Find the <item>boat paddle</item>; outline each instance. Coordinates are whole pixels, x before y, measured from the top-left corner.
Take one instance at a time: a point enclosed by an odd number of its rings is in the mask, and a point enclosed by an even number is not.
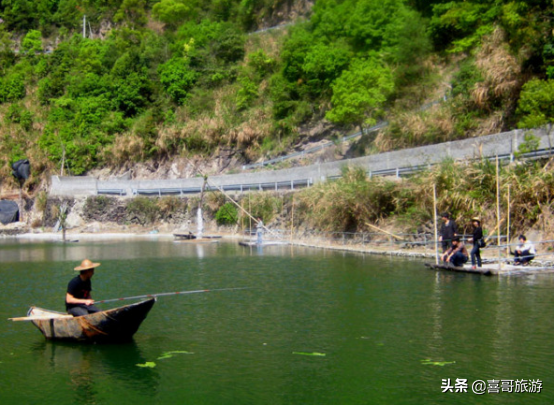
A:
[[[94,303],[96,304],[128,300],[147,298],[153,298],[163,296],[178,295],[182,295],[189,294],[210,292],[221,291],[226,291],[247,289],[254,288],[252,287],[238,287],[234,288],[209,289],[199,290],[184,291],[174,292],[169,292],[152,294],[148,294],[136,296],[124,297],[112,299],[100,300],[95,300]]]

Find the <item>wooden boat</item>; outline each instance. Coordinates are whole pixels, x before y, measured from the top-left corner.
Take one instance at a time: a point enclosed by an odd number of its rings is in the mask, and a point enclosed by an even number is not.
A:
[[[116,343],[130,341],[156,301],[156,297],[144,301],[100,312],[78,317],[74,317],[64,313],[33,307],[28,311],[27,318],[16,318],[13,320],[30,320],[42,332],[46,339],[53,340],[69,340],[96,343]]]

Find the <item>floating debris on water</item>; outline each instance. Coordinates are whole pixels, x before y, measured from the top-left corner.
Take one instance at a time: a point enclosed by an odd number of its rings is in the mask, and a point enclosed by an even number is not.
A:
[[[136,366],[146,368],[152,368],[156,367],[156,363],[154,362],[146,362],[142,364],[136,364]]]
[[[421,360],[421,364],[424,365],[431,365],[440,366],[442,367],[449,364],[454,364],[457,362],[453,361],[433,361],[430,359],[424,359],[426,360]]]
[[[313,356],[319,356],[323,357],[327,355],[325,353],[311,352],[313,353],[303,352],[293,352],[291,353],[296,355]]]
[[[182,351],[170,351],[168,352],[164,352],[161,357],[158,358],[158,360],[162,360],[170,358],[177,354],[194,354],[194,352]]]

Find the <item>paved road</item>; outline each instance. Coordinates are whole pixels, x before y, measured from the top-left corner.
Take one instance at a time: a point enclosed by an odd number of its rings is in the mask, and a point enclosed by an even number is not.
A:
[[[281,170],[270,170],[209,177],[209,186],[213,189],[221,188],[226,191],[241,192],[249,190],[270,190],[293,189],[309,186],[315,183],[340,177],[343,166],[363,167],[370,175],[405,175],[440,162],[448,158],[461,160],[499,157],[503,159],[513,159],[520,145],[524,142],[525,130],[515,130],[508,132],[457,141],[390,152],[358,158],[318,164]],[[68,177],[52,176],[50,196],[80,196],[110,194],[131,197],[137,195],[182,195],[199,193],[203,185],[203,177],[176,179],[143,180],[125,179],[99,180],[92,177]],[[539,150],[527,156],[531,158],[552,153],[551,149],[554,144],[548,131],[544,129],[533,130],[533,135],[539,139]]]

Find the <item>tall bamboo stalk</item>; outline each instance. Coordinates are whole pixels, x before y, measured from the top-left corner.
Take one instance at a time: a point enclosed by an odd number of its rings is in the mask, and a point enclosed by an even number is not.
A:
[[[293,241],[294,223],[294,201],[295,203],[294,194],[292,197],[292,207],[291,212],[292,210],[291,217],[291,229],[290,240],[291,246]]]
[[[438,264],[439,262],[438,243],[438,237],[437,216],[437,205],[436,188],[436,184],[433,184],[433,200],[434,222],[434,228],[435,250],[435,264],[439,265]]]
[[[509,247],[510,241],[510,219],[511,203],[510,188],[510,184],[508,184],[507,197],[507,231],[506,256],[509,257],[510,249],[510,245]]]
[[[501,242],[500,213],[500,191],[499,168],[499,160],[497,154],[496,159],[496,185],[497,207],[497,224],[498,232],[497,236],[498,256],[498,265],[500,270],[501,262]]]

